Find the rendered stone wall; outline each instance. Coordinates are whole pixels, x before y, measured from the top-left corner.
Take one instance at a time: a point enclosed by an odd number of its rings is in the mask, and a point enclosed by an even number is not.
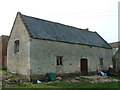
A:
[[[26,29],[24,25],[20,16],[21,15],[17,15],[17,17],[14,23],[14,26],[11,33],[10,38],[8,42],[7,53],[7,60],[8,58],[7,67],[8,69],[7,70],[11,72],[15,72],[22,75],[26,76],[27,79],[30,79],[30,66],[29,61],[30,55],[29,57],[30,53],[29,55],[30,51],[29,52],[30,48],[29,50],[30,46],[30,43],[29,45],[30,41],[29,34],[28,34]],[[15,48],[15,41],[18,40],[19,40],[19,52],[14,53],[16,52],[14,52]]]
[[[38,75],[42,74],[43,75],[47,73],[47,72],[62,73],[79,73],[81,72],[80,69],[81,68],[80,63],[81,58],[85,58],[88,59],[88,70],[89,72],[93,72],[99,69],[100,67],[100,61],[99,63],[100,58],[103,58],[103,66],[104,70],[107,70],[112,63],[112,50],[110,49],[101,48],[97,47],[88,46],[75,44],[71,44],[62,42],[52,41],[45,40],[31,39],[30,46],[30,61],[31,75]],[[58,56],[63,56],[63,66],[57,66],[56,63],[56,57]]]

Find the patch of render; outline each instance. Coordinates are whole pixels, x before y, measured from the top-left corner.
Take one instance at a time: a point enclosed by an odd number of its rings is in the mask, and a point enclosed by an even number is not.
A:
[[[97,47],[85,46],[86,45],[70,44],[61,42],[51,41],[45,40],[31,39],[30,48],[30,61],[31,71],[31,75],[35,75],[46,74],[47,72],[62,73],[80,73],[80,59],[84,57],[86,57],[88,60],[88,71],[90,72],[98,70],[100,67],[99,59],[102,58],[104,59],[104,69],[107,70],[112,63],[112,50],[110,49],[101,48]],[[63,56],[63,66],[61,66],[58,70],[58,66],[56,64],[56,57],[58,56]]]
[[[30,48],[29,44],[30,46],[30,39],[26,29],[19,15],[17,15],[17,17],[13,26],[12,32],[11,33],[10,38],[8,42],[7,52],[7,56],[8,60],[7,65],[8,71],[13,72],[15,72],[22,75],[27,76],[28,80],[30,77],[30,62],[29,64],[30,57],[29,52]],[[14,42],[17,40],[19,40],[19,52],[15,53],[14,50]]]

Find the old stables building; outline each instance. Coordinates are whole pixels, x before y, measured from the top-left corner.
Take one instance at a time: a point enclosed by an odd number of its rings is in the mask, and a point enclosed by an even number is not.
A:
[[[95,72],[98,70],[107,70],[112,63],[112,49],[110,45],[96,32],[88,31],[88,29],[84,29],[76,28],[71,26],[65,25],[58,23],[45,20],[36,18],[29,16],[24,15],[18,12],[11,31],[8,43],[7,50],[7,70],[11,72],[15,72],[24,76],[29,80],[33,79],[34,78],[38,78],[42,75],[44,75],[49,72],[52,72],[58,74],[65,74],[76,73],[84,75],[89,73],[90,72]]]

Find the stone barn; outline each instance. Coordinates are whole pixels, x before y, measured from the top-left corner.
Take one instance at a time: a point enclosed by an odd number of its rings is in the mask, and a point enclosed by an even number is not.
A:
[[[13,72],[15,72],[24,76],[26,76],[26,78],[30,80],[35,77],[39,77],[40,75],[44,75],[47,73],[52,72],[58,74],[66,74],[75,73],[84,74],[82,75],[87,74],[90,72],[94,72],[98,70],[98,69],[107,70],[112,63],[112,53],[111,46],[96,32],[88,31],[88,29],[81,29],[70,26],[65,25],[45,20],[23,15],[21,13],[17,13],[17,15],[12,29],[10,34],[10,38],[8,42],[7,52],[7,56],[8,60],[7,65],[8,71]]]
[[[0,37],[0,67],[6,69],[7,67],[7,45],[9,37],[10,36],[3,35],[1,36]]]

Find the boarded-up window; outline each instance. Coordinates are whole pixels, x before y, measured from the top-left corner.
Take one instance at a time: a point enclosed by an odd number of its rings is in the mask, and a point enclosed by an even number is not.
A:
[[[63,65],[63,56],[57,56],[57,65]]]
[[[14,53],[19,52],[19,40],[16,40],[14,44]]]
[[[103,65],[103,58],[100,58],[100,65]]]

